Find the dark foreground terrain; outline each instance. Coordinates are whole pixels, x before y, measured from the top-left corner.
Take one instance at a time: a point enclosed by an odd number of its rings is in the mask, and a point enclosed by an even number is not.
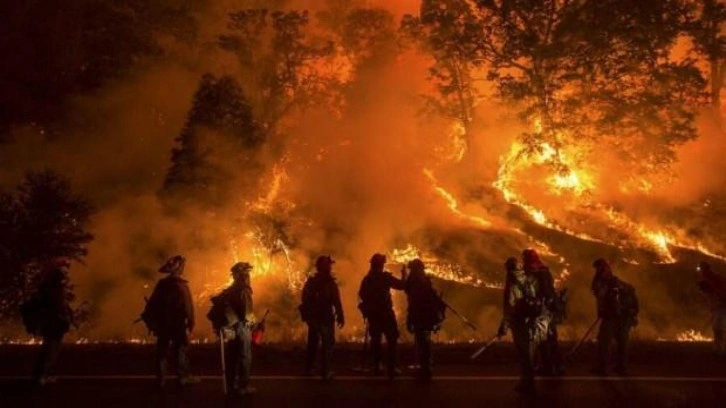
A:
[[[31,346],[0,346],[0,407],[204,407],[247,406],[274,407],[329,406],[333,407],[432,406],[448,407],[471,406],[572,406],[589,408],[602,406],[623,407],[726,407],[726,361],[715,358],[705,343],[673,343],[651,342],[632,345],[630,377],[593,377],[588,371],[594,351],[593,344],[587,344],[568,365],[567,375],[559,378],[542,378],[538,380],[539,393],[536,398],[519,396],[513,390],[518,375],[511,343],[496,344],[474,363],[468,358],[477,345],[439,345],[436,350],[435,379],[429,383],[414,380],[408,367],[413,361],[411,346],[404,346],[400,349],[402,375],[395,380],[372,378],[363,370],[360,345],[342,345],[336,352],[336,379],[330,383],[301,377],[303,353],[301,346],[263,346],[255,350],[253,365],[253,383],[259,391],[255,396],[227,400],[222,393],[218,349],[212,345],[196,345],[190,350],[193,369],[204,379],[199,385],[181,389],[172,383],[162,390],[156,389],[153,379],[153,345],[69,345],[63,350],[58,367],[59,381],[42,389],[33,386],[28,379],[37,347]],[[570,344],[565,344],[562,349],[569,350]]]

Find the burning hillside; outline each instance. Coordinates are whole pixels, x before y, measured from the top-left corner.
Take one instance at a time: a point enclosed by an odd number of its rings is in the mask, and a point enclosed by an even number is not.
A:
[[[721,241],[724,201],[721,153],[725,142],[716,91],[706,96],[710,60],[692,23],[709,18],[696,3],[668,1],[644,10],[627,1],[519,2],[512,8],[499,1],[424,0],[389,3],[376,1],[264,2],[249,0],[232,6],[223,1],[169,10],[159,2],[154,10],[109,9],[146,24],[103,41],[150,45],[134,51],[138,62],[106,78],[100,70],[94,86],[57,100],[64,113],[45,121],[17,117],[0,138],[0,186],[15,184],[25,171],[49,167],[66,175],[98,207],[89,227],[95,236],[84,263],[71,268],[80,298],[91,302],[91,318],[79,335],[86,339],[143,337],[143,327],[131,325],[158,275],[155,271],[164,258],[181,252],[188,260],[187,274],[202,322],[211,296],[230,281],[229,268],[238,261],[251,262],[256,307],[271,309],[269,332],[271,340],[300,339],[301,325],[296,309],[300,289],[318,254],[331,254],[351,323],[343,335],[359,339],[362,325],[356,313],[358,287],[371,253],[387,253],[391,272],[398,275],[401,264],[419,256],[448,301],[478,324],[482,339],[499,324],[504,259],[534,247],[551,267],[559,286],[571,288],[570,311],[563,335],[575,336],[595,314],[589,287],[592,260],[601,256],[613,263],[616,273],[634,284],[643,300],[639,337],[700,339],[707,314],[694,282],[696,261],[706,259],[726,267],[726,247]],[[473,336],[450,318],[440,338],[467,341]],[[120,65],[130,50],[108,46]],[[151,12],[175,18],[146,21]],[[396,296],[397,311],[403,313],[406,301]],[[210,328],[199,327],[199,337],[211,336]],[[619,8],[621,13],[603,12],[602,7]]]

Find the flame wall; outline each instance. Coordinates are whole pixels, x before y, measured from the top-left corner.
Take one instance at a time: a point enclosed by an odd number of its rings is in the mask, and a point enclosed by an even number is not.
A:
[[[592,319],[594,305],[588,290],[592,259],[603,256],[613,261],[617,272],[636,285],[643,300],[642,337],[651,338],[688,329],[704,330],[705,315],[693,283],[692,265],[707,252],[716,255],[726,249],[714,239],[723,229],[701,211],[698,232],[689,230],[695,207],[702,208],[723,189],[723,131],[716,119],[702,116],[702,137],[679,150],[680,162],[668,173],[651,174],[628,188],[629,168],[615,157],[580,146],[571,146],[573,174],[554,174],[536,158],[507,160],[515,149],[516,136],[533,124],[519,125],[508,108],[486,101],[476,107],[480,122],[474,127],[468,153],[457,161],[456,129],[449,121],[422,117],[420,94],[431,91],[427,78],[428,58],[412,52],[381,59],[355,72],[346,90],[347,106],[337,118],[324,109],[313,109],[291,119],[281,137],[262,150],[263,178],[256,191],[241,190],[214,212],[187,202],[174,215],[165,210],[157,194],[170,165],[169,152],[185,121],[199,77],[205,73],[236,75],[234,59],[207,46],[225,25],[225,14],[239,4],[218,0],[197,15],[202,38],[191,48],[170,46],[169,57],[95,93],[67,100],[69,115],[60,138],[48,140],[33,127],[15,129],[13,141],[0,149],[0,181],[5,185],[15,184],[25,170],[50,166],[71,176],[78,190],[92,198],[100,210],[93,222],[94,241],[86,265],[72,268],[80,298],[93,302],[95,315],[81,335],[94,338],[123,338],[143,336],[143,327],[132,325],[159,274],[154,272],[165,257],[182,252],[188,259],[187,276],[197,299],[198,335],[211,335],[204,318],[209,295],[228,282],[228,268],[239,259],[255,263],[253,282],[258,311],[271,308],[269,335],[276,340],[300,339],[302,329],[296,311],[299,286],[317,254],[332,254],[349,322],[344,335],[351,339],[362,336],[356,293],[371,254],[416,246],[429,261],[447,300],[479,324],[482,332],[471,334],[450,315],[440,339],[484,338],[498,326],[502,261],[529,246],[542,251],[557,277],[571,289],[571,318],[563,333],[574,337]],[[278,233],[262,229],[249,213],[281,219],[286,241],[275,241]],[[397,15],[417,12],[418,1],[379,2]],[[236,168],[222,146],[213,146],[214,159],[227,168]],[[249,173],[242,171],[233,176],[232,185],[250,186]],[[402,317],[406,301],[398,294],[395,307]],[[318,2],[295,2],[290,7],[317,7]]]

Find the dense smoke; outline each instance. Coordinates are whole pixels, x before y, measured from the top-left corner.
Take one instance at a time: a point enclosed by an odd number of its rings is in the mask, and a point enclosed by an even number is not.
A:
[[[254,263],[253,282],[257,313],[271,309],[269,333],[273,340],[299,339],[301,329],[296,309],[300,285],[318,254],[332,254],[349,324],[344,333],[348,339],[362,336],[356,293],[373,252],[388,253],[414,245],[424,257],[455,268],[458,277],[479,279],[477,286],[440,278],[436,283],[448,301],[481,325],[480,334],[469,333],[451,315],[440,338],[455,339],[484,338],[498,326],[502,261],[531,246],[543,252],[553,271],[571,290],[570,325],[565,326],[565,335],[574,336],[593,315],[593,302],[588,291],[592,259],[603,256],[612,260],[616,271],[636,286],[644,304],[639,336],[653,338],[688,329],[706,329],[684,317],[700,307],[691,266],[703,255],[692,249],[672,249],[679,262],[665,265],[663,256],[640,235],[621,233],[626,224],[611,226],[596,203],[650,226],[669,225],[686,237],[710,246],[719,226],[707,226],[712,214],[702,209],[723,189],[723,131],[718,120],[701,115],[698,138],[678,148],[676,165],[641,177],[655,186],[646,191],[620,188],[629,170],[605,152],[581,151],[576,164],[591,174],[592,189],[582,196],[567,190],[559,196],[544,187],[553,173],[544,165],[516,165],[510,187],[519,192],[518,201],[508,202],[494,185],[514,141],[531,126],[520,122],[510,107],[486,98],[476,106],[477,124],[470,129],[470,146],[463,158],[457,158],[456,127],[451,120],[426,113],[421,95],[432,93],[429,77],[430,57],[391,38],[370,54],[333,62],[341,82],[340,107],[318,103],[285,116],[259,146],[242,148],[229,142],[229,128],[200,126],[194,130],[204,141],[205,160],[222,174],[224,189],[210,205],[210,196],[169,192],[165,186],[172,165],[170,153],[187,127],[202,76],[233,77],[245,88],[248,74],[233,54],[218,48],[217,37],[228,33],[228,13],[269,3],[215,1],[191,13],[197,25],[195,41],[181,43],[164,36],[165,58],[152,58],[124,78],[110,80],[97,90],[68,98],[62,102],[67,115],[51,138],[42,126],[30,124],[13,128],[9,141],[0,146],[0,186],[11,187],[29,170],[50,168],[70,177],[77,192],[90,198],[98,210],[91,229],[95,236],[85,265],[74,265],[71,272],[80,299],[91,301],[93,315],[78,336],[103,339],[145,336],[142,324],[132,325],[159,275],[156,270],[167,257],[180,253],[187,257],[187,277],[197,300],[198,337],[212,335],[205,319],[209,296],[228,282],[230,265],[239,260]],[[403,13],[418,14],[419,1],[382,2],[328,1],[329,10],[380,6],[390,14],[394,31]],[[280,2],[286,10],[309,10],[311,31],[321,30],[317,13],[328,10],[318,1]],[[539,207],[554,225],[538,223],[519,202]],[[396,296],[397,311],[403,316],[405,300]],[[573,236],[570,232],[587,232],[592,239]],[[401,265],[391,261],[390,270],[397,275]],[[689,218],[701,217],[695,232]],[[443,191],[458,200],[455,209]],[[710,247],[714,252],[725,253],[723,245]],[[253,112],[263,109],[251,100]]]

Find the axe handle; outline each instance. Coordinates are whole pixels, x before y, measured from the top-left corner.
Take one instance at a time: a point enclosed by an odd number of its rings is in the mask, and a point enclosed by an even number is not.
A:
[[[568,358],[572,357],[575,353],[589,336],[596,326],[601,320],[602,319],[598,317],[592,324],[588,329],[584,335],[579,341],[567,355],[566,357]]]
[[[493,336],[488,342],[474,353],[471,355],[470,359],[474,360],[475,359],[477,358],[487,349],[495,342],[499,339],[498,333],[497,335]]]
[[[444,302],[444,304],[452,313],[462,320],[463,323],[473,331],[477,331],[478,330],[476,326],[470,321],[447,303]]]
[[[219,330],[220,347],[221,357],[221,369],[222,373],[223,391],[226,396],[228,392],[227,388],[226,373],[225,347],[224,330],[223,328]]]

